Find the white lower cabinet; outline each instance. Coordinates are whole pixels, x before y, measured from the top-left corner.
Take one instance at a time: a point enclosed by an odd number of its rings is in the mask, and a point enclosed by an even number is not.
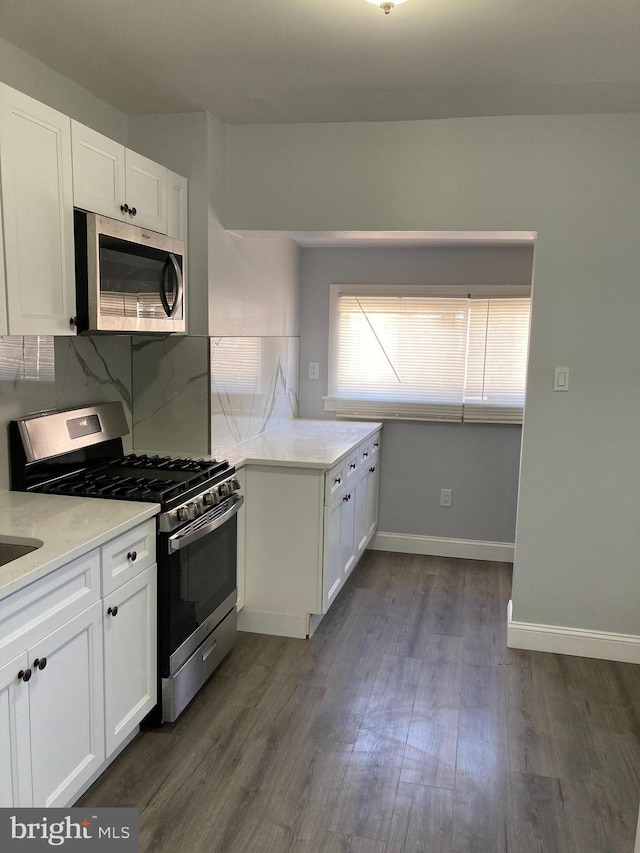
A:
[[[98,602],[37,643],[28,652],[33,674],[29,682],[31,765],[33,799],[35,806],[52,807],[65,806],[100,767],[105,757],[101,606]]]
[[[105,707],[106,755],[110,756],[156,703],[156,568],[155,563],[103,599]]]
[[[63,807],[71,805],[105,767],[114,751],[131,735],[156,701],[156,584],[155,541],[134,560],[119,587],[100,598],[101,582],[113,583],[112,554],[145,536],[147,521],[0,601],[0,807]]]
[[[377,432],[374,437],[355,445],[351,452],[328,471],[294,466],[281,467],[251,464],[244,468],[246,483],[243,562],[245,581],[244,607],[239,616],[239,630],[304,638],[312,633],[321,616],[327,612],[373,536],[377,527],[378,454],[381,433]]]
[[[17,675],[26,671],[28,667],[28,654],[24,652],[0,668],[0,808],[28,807],[32,805],[31,776],[31,757],[29,723],[29,686]]]

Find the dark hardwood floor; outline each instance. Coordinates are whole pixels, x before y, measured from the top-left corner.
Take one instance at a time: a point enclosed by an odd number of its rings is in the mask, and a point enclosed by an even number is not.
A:
[[[82,805],[139,807],[143,853],[347,853],[632,853],[640,798],[640,666],[506,649],[506,608],[512,586],[509,565],[368,551],[314,637],[305,641],[242,633],[232,653],[176,724],[142,732],[81,801]]]

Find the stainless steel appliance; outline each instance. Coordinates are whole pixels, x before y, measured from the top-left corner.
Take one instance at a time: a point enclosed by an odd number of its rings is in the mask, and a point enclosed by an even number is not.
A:
[[[180,241],[144,228],[80,210],[74,210],[74,226],[77,318],[73,318],[79,332],[170,333],[185,331],[185,309],[184,244]]]
[[[154,502],[159,504],[157,552],[158,562],[158,586],[159,704],[163,721],[174,721],[229,652],[236,638],[236,611],[237,513],[243,502],[234,468],[224,461],[124,454],[122,437],[129,432],[121,403],[107,403],[76,409],[34,414],[10,423],[11,489],[65,495]]]

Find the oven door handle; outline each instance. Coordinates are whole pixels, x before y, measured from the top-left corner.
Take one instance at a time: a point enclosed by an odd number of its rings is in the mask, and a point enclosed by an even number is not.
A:
[[[244,502],[244,496],[236,496],[233,505],[226,511],[209,523],[199,527],[193,533],[185,535],[179,532],[169,537],[168,541],[169,549],[169,553],[173,553],[196,542],[222,526],[237,513]]]

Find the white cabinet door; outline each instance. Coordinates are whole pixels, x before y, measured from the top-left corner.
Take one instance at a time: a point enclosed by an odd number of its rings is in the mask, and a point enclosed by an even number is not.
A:
[[[354,546],[356,558],[358,560],[366,546],[368,539],[367,514],[367,473],[363,476],[361,476],[354,489]]]
[[[324,554],[323,561],[323,613],[326,613],[338,592],[342,582],[340,558],[340,521],[342,500],[338,500],[331,505],[325,508]]]
[[[128,219],[134,224],[167,234],[167,172],[166,168],[143,156],[127,149],[126,154],[126,187],[127,203],[129,208]]]
[[[3,229],[1,203],[0,205],[0,336],[8,335],[7,314],[7,298],[5,274],[5,265],[3,241]]]
[[[75,326],[69,322],[75,314],[75,278],[73,224],[73,196],[70,118],[0,83],[0,180],[2,197],[6,283],[8,304],[8,332],[13,335],[75,335]]]
[[[125,187],[125,146],[77,122],[72,120],[73,184],[75,206],[116,219],[123,219],[127,216],[121,209],[126,200]]]
[[[366,514],[367,540],[368,542],[376,531],[378,523],[378,502],[379,466],[377,461],[370,466],[367,472],[366,483],[366,503],[367,507]]]
[[[182,241],[186,243],[187,239],[188,182],[187,179],[175,173],[167,171],[168,181],[168,236]]]
[[[355,490],[351,489],[347,494],[343,495],[340,502],[341,507],[340,518],[340,560],[341,574],[344,580],[354,567],[356,560],[354,544],[355,494]]]
[[[34,802],[40,807],[60,807],[68,805],[104,761],[104,705],[102,649],[102,603],[97,602],[34,645],[29,651],[29,662],[33,672],[29,685],[32,777]],[[42,662],[47,659],[44,669],[36,667],[36,661]]]
[[[26,652],[0,668],[0,808],[28,807],[32,805],[30,740],[29,723],[29,684],[18,677],[18,673],[27,671],[28,659]]]
[[[114,591],[103,600],[104,638],[106,751],[107,758],[120,745],[154,706],[157,700],[156,649],[157,640],[156,619],[156,568],[154,564]]]

